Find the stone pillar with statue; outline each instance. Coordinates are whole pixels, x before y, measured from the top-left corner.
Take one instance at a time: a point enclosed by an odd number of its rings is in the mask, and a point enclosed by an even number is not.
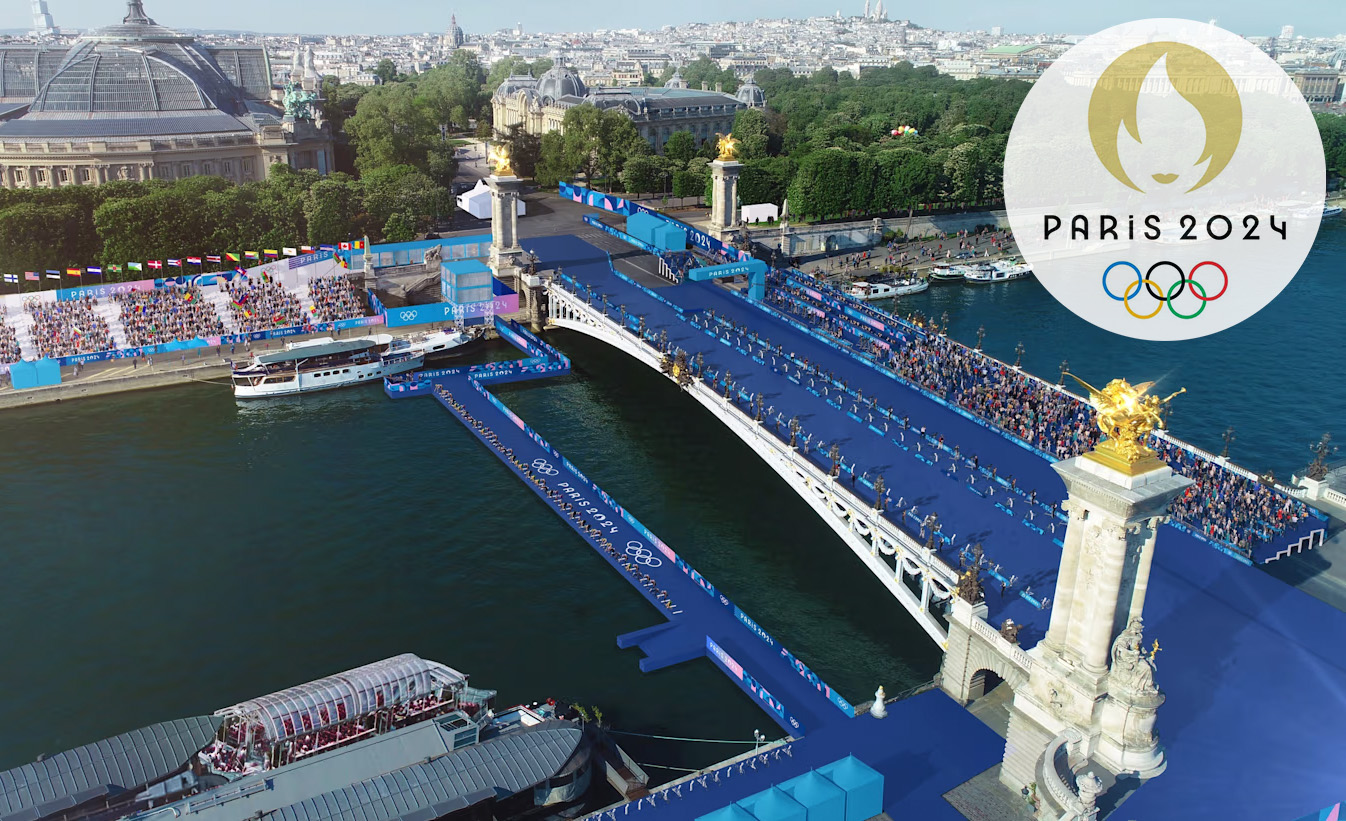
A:
[[[710,218],[711,233],[722,240],[727,233],[734,231],[739,226],[738,181],[743,165],[736,160],[739,141],[731,133],[719,137],[718,144],[719,154],[716,160],[710,163],[710,168],[712,183],[712,198]]]
[[[518,261],[523,252],[518,244],[517,229],[517,205],[522,183],[513,173],[508,152],[503,146],[490,148],[488,159],[493,166],[493,173],[485,179],[492,192],[491,228],[492,236],[489,264],[495,276],[513,287],[518,288]]]
[[[1039,765],[1051,741],[1069,730],[1081,738],[1073,757],[1087,759],[1115,773],[1151,778],[1163,772],[1166,760],[1154,725],[1165,696],[1154,681],[1158,642],[1145,652],[1142,615],[1158,529],[1166,519],[1169,504],[1193,482],[1177,474],[1145,444],[1152,431],[1163,426],[1162,410],[1177,393],[1163,399],[1147,394],[1152,382],[1133,386],[1118,378],[1101,390],[1085,384],[1105,438],[1092,452],[1053,465],[1067,486],[1069,518],[1046,638],[1028,652],[1033,661],[1027,682],[1015,690],[1000,781],[1015,791],[1039,781]]]

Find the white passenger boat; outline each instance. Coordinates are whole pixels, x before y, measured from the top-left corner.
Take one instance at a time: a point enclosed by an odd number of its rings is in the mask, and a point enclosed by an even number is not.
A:
[[[849,291],[850,296],[867,301],[887,299],[921,292],[928,289],[929,283],[921,279],[905,279],[858,281],[852,284]]]
[[[1025,263],[1006,260],[998,260],[992,263],[984,265],[971,266],[965,271],[964,276],[965,281],[976,284],[985,284],[1010,281],[1029,277],[1032,272],[1031,266]]]
[[[1333,217],[1341,214],[1344,210],[1342,206],[1332,205],[1324,205],[1323,218]]]
[[[234,367],[232,378],[235,398],[243,399],[273,397],[338,388],[373,381],[423,367],[426,356],[445,352],[468,342],[471,337],[460,331],[438,331],[401,339],[386,334],[343,340],[326,337],[291,343],[282,351],[256,354],[251,362]]]
[[[933,283],[938,283],[961,282],[965,280],[965,274],[969,269],[967,265],[959,264],[945,267],[936,266],[930,269],[929,277],[929,281]]]

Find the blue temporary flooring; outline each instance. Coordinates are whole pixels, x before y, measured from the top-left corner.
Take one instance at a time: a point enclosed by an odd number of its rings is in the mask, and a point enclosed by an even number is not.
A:
[[[998,761],[1000,738],[940,691],[892,704],[888,719],[855,718],[853,708],[693,568],[487,390],[486,385],[568,373],[569,360],[516,324],[496,320],[497,331],[531,357],[518,361],[461,367],[388,380],[384,390],[393,398],[431,397],[440,402],[658,610],[664,621],[618,637],[618,645],[641,650],[643,672],[708,656],[794,740],[786,753],[773,751],[733,772],[721,771],[699,793],[694,786],[654,794],[624,812],[669,818],[692,818],[853,752],[885,776],[885,808],[896,817],[960,818],[940,796]],[[926,742],[936,733],[948,743],[931,749]]]
[[[1029,648],[1042,638],[1048,622],[1063,529],[1054,509],[1064,495],[1063,485],[1043,456],[830,344],[788,318],[710,283],[688,283],[651,291],[614,272],[605,253],[572,236],[527,239],[523,244],[543,262],[592,290],[595,306],[606,294],[613,319],[624,304],[631,326],[643,315],[650,336],[666,331],[670,345],[704,356],[707,377],[731,373],[746,413],[750,397],[761,392],[777,435],[786,440],[785,422],[797,415],[817,465],[831,467],[825,451],[835,442],[862,498],[874,498],[861,477],[883,475],[892,503],[888,515],[915,535],[920,517],[937,512],[941,523],[941,557],[956,568],[959,552],[980,541],[988,561],[982,575],[993,624],[1009,616],[1024,627],[1021,642]],[[1346,615],[1252,567],[1237,563],[1189,532],[1166,525],[1160,534],[1146,607],[1146,638],[1159,640],[1158,681],[1168,697],[1158,724],[1169,758],[1168,773],[1147,784],[1125,803],[1126,818],[1291,819],[1333,803],[1346,789],[1346,773],[1333,753],[1346,725]],[[998,481],[979,471],[969,486],[970,467],[961,461],[951,476],[952,454],[855,401],[856,389],[913,426],[958,447],[964,460],[975,454],[984,470],[998,469]],[[764,349],[775,344],[844,380],[848,394],[797,373],[797,365]],[[749,337],[729,331],[722,319],[750,328]],[[998,565],[998,576],[1015,581],[1005,589],[985,569]],[[1029,505],[1024,494],[1035,488],[1040,506]],[[998,738],[985,741],[999,755]],[[932,736],[931,748],[948,741]],[[1018,491],[1005,487],[1013,477]]]

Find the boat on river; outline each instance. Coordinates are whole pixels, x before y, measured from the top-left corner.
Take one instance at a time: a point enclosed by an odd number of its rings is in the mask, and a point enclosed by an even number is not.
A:
[[[251,821],[266,818],[312,821],[406,821],[410,819],[536,819],[564,813],[572,817],[588,791],[594,771],[604,772],[606,760],[630,760],[596,727],[589,728],[563,717],[554,701],[494,711],[495,691],[470,687],[467,675],[437,662],[406,653],[235,704],[206,715],[171,720],[60,753],[0,774],[0,784],[21,784],[23,789],[8,792],[6,812],[29,821],[150,821],[189,818],[199,821]],[[633,774],[642,789],[649,779],[634,765]]]
[[[964,274],[965,281],[975,284],[986,284],[1010,281],[1029,277],[1032,272],[1031,266],[1025,263],[1011,260],[998,260],[988,264],[970,266]]]
[[[251,362],[234,367],[232,377],[235,398],[242,399],[265,398],[333,389],[373,381],[420,368],[428,356],[444,354],[472,340],[466,332],[454,330],[443,330],[398,339],[388,333],[343,340],[326,337],[291,343],[282,351],[255,354]]]
[[[848,292],[850,296],[867,301],[887,299],[921,292],[928,289],[929,283],[922,279],[913,277],[899,278],[890,278],[885,277],[868,280],[856,281],[851,286]]]

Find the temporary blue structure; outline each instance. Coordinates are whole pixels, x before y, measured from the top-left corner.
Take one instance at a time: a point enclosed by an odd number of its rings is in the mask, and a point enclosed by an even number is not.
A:
[[[807,821],[807,813],[803,807],[778,788],[773,787],[749,796],[739,801],[738,805],[746,809],[759,821]]]
[[[758,821],[751,814],[736,804],[731,804],[710,813],[697,817],[694,821]]]
[[[883,776],[857,759],[853,755],[819,768],[818,772],[842,790],[846,797],[845,821],[865,821],[883,812]]]
[[[845,818],[846,796],[843,790],[813,770],[780,784],[779,789],[793,798],[795,802],[805,808],[807,821],[841,821]]]

